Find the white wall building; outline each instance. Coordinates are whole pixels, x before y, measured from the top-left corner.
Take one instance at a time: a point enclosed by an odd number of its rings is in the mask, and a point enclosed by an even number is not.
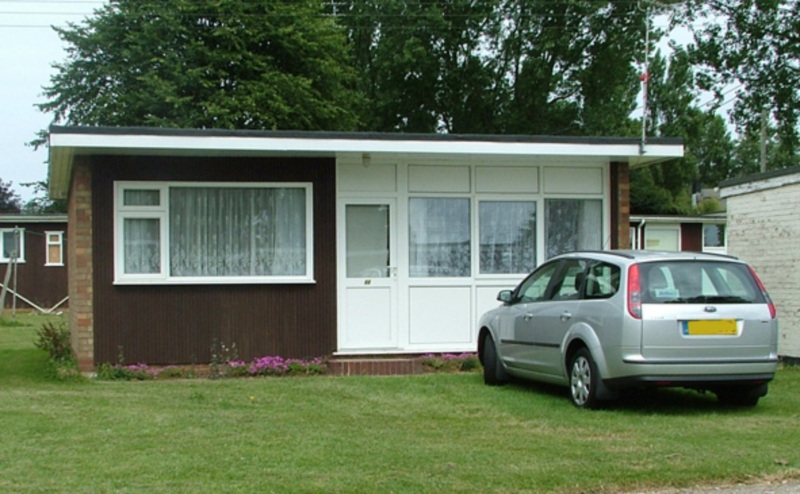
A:
[[[800,167],[760,173],[739,179],[729,180],[721,184],[721,197],[727,200],[727,252],[746,261],[753,266],[761,278],[777,307],[780,327],[779,354],[785,357],[800,358],[800,242]]]

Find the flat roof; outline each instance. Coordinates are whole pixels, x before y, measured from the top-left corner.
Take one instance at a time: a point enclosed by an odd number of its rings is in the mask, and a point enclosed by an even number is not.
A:
[[[312,157],[338,157],[361,154],[379,155],[386,154],[438,157],[446,155],[454,156],[579,157],[625,162],[634,167],[683,157],[683,144],[681,139],[665,138],[651,139],[643,148],[639,138],[499,135],[374,133],[295,131],[271,131],[129,127],[51,126],[49,133],[50,168],[49,175],[51,196],[58,199],[66,196],[75,157],[95,155],[189,156]]]
[[[68,219],[67,214],[27,214],[23,213],[17,214],[0,214],[0,224],[6,225],[9,224],[20,224],[43,223],[67,223]]]

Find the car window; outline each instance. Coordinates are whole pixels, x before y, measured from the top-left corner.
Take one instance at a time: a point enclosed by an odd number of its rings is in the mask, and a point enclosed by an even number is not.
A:
[[[521,303],[529,303],[544,300],[547,294],[547,289],[560,263],[556,262],[552,262],[544,265],[532,273],[520,286],[517,292],[517,301]]]
[[[554,288],[552,298],[554,300],[568,300],[579,299],[584,277],[584,273],[586,262],[581,260],[571,259],[564,262],[562,268],[556,275],[553,284]]]
[[[619,288],[621,271],[618,266],[606,263],[597,263],[590,267],[589,271],[586,277],[585,296],[587,298],[595,299],[610,298],[618,292]]]
[[[764,303],[763,296],[747,267],[741,263],[708,261],[675,261],[642,264],[642,295],[644,303]]]

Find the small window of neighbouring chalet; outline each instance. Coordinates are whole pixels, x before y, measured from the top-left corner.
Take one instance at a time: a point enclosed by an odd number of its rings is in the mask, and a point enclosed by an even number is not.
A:
[[[21,263],[25,262],[25,230],[21,228],[5,228],[0,230],[0,262],[7,263],[13,259],[17,262]]]
[[[46,247],[46,253],[45,266],[63,266],[63,232],[59,231],[45,231]]]
[[[172,284],[263,283],[313,283],[312,188],[311,183],[178,183],[116,182],[115,190],[115,282],[122,284],[151,283]]]

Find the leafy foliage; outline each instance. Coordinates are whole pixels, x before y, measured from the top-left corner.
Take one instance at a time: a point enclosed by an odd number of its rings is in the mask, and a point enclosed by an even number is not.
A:
[[[64,321],[47,321],[37,330],[34,344],[37,348],[47,352],[51,371],[55,379],[63,381],[81,381],[83,378],[78,369],[76,360],[72,351],[70,340],[70,332],[68,324]]]
[[[236,0],[176,0],[172,2],[120,0],[108,4],[82,23],[56,29],[68,47],[68,60],[54,65],[56,70],[44,92],[47,101],[39,105],[41,111],[53,114],[55,123],[88,125],[247,129],[303,129],[352,130],[358,119],[354,111],[357,101],[344,35],[331,18],[320,15],[321,3],[313,0],[265,2],[243,2]]]
[[[641,126],[631,116],[637,109],[643,60],[665,33],[654,28],[644,2],[563,0],[548,2],[513,0],[372,0],[245,2],[236,0],[121,0],[104,5],[94,17],[57,31],[69,47],[67,60],[57,65],[39,109],[52,115],[56,124],[248,129],[348,130],[392,132],[639,136]],[[770,111],[768,152],[771,168],[797,163],[800,74],[797,70],[800,0],[720,0],[713,2],[667,0],[684,8],[674,22],[696,28],[696,44],[685,50],[672,45],[672,56],[656,55],[650,64],[647,136],[683,137],[686,158],[638,172],[633,177],[633,212],[677,213],[691,210],[690,192],[698,183],[711,188],[723,180],[757,170],[761,109]],[[741,97],[732,115],[737,126],[739,143],[735,143],[716,105],[727,95]],[[701,90],[715,90],[716,104],[697,104]],[[36,202],[32,211],[55,206]],[[646,25],[651,45],[644,49]]]
[[[21,209],[21,200],[19,196],[12,188],[14,182],[5,182],[0,178],[0,213],[19,213]]]
[[[34,198],[25,203],[23,209],[26,213],[35,214],[67,214],[67,199],[50,199],[49,194],[49,185],[47,180],[40,181],[20,184],[24,187],[28,187],[32,188],[35,194]]]
[[[695,35],[696,47],[692,52],[695,62],[704,69],[702,73],[704,86],[714,90],[719,101],[731,91],[738,97],[731,116],[740,133],[753,135],[761,128],[763,112],[767,114],[771,152],[768,168],[779,168],[800,163],[798,156],[800,137],[798,125],[800,117],[800,71],[798,65],[800,46],[797,41],[797,34],[800,30],[800,0],[717,0],[713,2],[693,0],[689,12],[689,21],[704,22]],[[723,23],[712,21],[719,18],[724,19]]]

